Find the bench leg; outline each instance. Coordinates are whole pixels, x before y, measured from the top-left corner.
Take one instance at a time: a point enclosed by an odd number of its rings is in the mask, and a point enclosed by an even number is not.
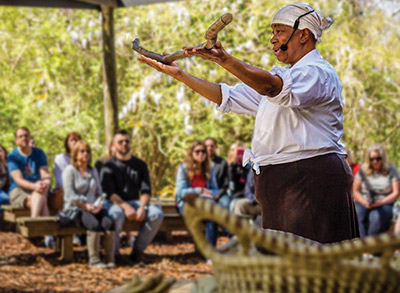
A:
[[[61,255],[60,260],[69,262],[73,260],[73,243],[72,239],[73,239],[72,235],[68,236],[65,236],[61,238]]]
[[[55,242],[56,240],[56,251],[57,253],[61,253],[61,246],[62,244],[61,237],[56,237]]]
[[[171,242],[173,239],[172,234],[172,230],[169,230],[169,229],[165,231],[165,238],[167,242]]]
[[[164,239],[168,242],[172,241],[172,230],[165,228],[160,231],[159,232]]]

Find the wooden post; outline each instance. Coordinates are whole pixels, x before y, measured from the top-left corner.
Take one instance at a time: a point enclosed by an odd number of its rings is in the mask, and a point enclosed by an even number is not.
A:
[[[113,7],[104,5],[101,5],[102,23],[103,49],[103,69],[104,91],[104,113],[105,125],[106,153],[114,134],[118,127],[118,97],[117,90],[116,67],[114,37],[114,28]]]

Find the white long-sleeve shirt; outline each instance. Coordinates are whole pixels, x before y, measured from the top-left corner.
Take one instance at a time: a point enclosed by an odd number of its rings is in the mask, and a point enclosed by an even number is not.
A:
[[[340,150],[344,147],[340,141],[343,134],[343,108],[341,94],[342,86],[335,70],[328,62],[321,57],[319,51],[315,49],[307,54],[292,67],[274,67],[270,73],[280,76],[283,82],[283,87],[280,93],[274,97],[263,96],[245,84],[239,84],[234,87],[230,87],[225,84],[220,84],[222,93],[222,103],[216,108],[223,113],[231,112],[255,115],[256,117],[251,150],[246,150],[243,159],[244,165],[251,161],[254,169],[259,174],[259,166],[287,163],[330,153],[345,154]]]

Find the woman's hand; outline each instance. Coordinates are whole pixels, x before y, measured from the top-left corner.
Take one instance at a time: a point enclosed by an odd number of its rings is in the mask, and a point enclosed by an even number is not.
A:
[[[158,71],[166,74],[171,76],[175,78],[181,71],[176,62],[172,62],[171,64],[164,64],[150,58],[144,56],[140,56],[138,60],[142,63],[146,64],[152,67]],[[164,56],[169,54],[163,53],[163,54]]]
[[[357,202],[363,206],[368,209],[371,209],[371,205],[369,201],[365,198],[363,196],[361,192],[362,185],[362,181],[358,179],[355,179],[353,185],[353,193],[354,201]]]
[[[89,212],[93,214],[96,214],[100,212],[101,208],[102,207],[96,207],[92,204],[90,203],[86,203],[85,205],[85,209]]]
[[[215,200],[213,197],[212,191],[206,188],[200,188],[199,192],[199,196],[205,198]]]
[[[385,205],[385,202],[382,200],[378,200],[380,201],[377,201],[373,203],[372,202],[369,206],[370,209],[378,208],[380,206]]]
[[[181,49],[189,56],[193,56],[200,57],[204,59],[209,60],[218,64],[221,64],[227,59],[228,55],[227,53],[222,46],[222,44],[218,41],[217,41],[214,47],[210,50],[209,50],[204,47],[185,47]]]
[[[212,196],[213,195],[211,190],[206,188],[204,188],[202,193],[206,195],[208,195]]]
[[[367,200],[364,198],[360,199],[357,201],[366,208],[369,209],[375,208],[371,206],[375,205],[373,204],[372,204]]]

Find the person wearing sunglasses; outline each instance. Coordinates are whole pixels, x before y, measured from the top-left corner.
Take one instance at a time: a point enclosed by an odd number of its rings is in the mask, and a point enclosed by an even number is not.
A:
[[[218,188],[217,181],[214,170],[211,166],[208,156],[206,145],[203,141],[194,141],[188,149],[183,163],[178,168],[176,179],[176,199],[178,212],[183,215],[184,205],[184,199],[187,194],[196,194],[202,197],[215,201],[218,195]],[[217,224],[208,220],[206,223],[206,237],[211,245],[215,246],[217,241]]]
[[[157,233],[162,223],[164,216],[160,206],[150,204],[151,192],[151,186],[150,177],[147,165],[144,161],[136,157],[131,154],[132,142],[129,133],[125,130],[118,130],[113,138],[113,146],[114,156],[108,161],[104,163],[101,169],[101,179],[103,190],[107,195],[108,200],[106,207],[110,216],[114,219],[117,235],[115,248],[115,252],[118,262],[122,264],[145,263],[149,261],[143,252],[152,241]],[[124,220],[135,221],[142,223],[140,230],[133,244],[129,259],[121,256],[119,251],[120,243],[120,236],[123,226]]]
[[[387,231],[391,224],[393,206],[399,195],[399,176],[397,168],[389,163],[386,152],[383,146],[379,144],[373,144],[367,150],[364,163],[359,170],[354,180],[353,191],[361,237],[378,234]]]
[[[71,153],[71,164],[64,169],[62,176],[64,192],[64,211],[73,210],[79,212],[78,221],[79,225],[87,229],[87,246],[89,257],[89,267],[102,268],[111,268],[115,267],[114,251],[115,247],[115,239],[114,222],[108,215],[105,207],[95,205],[96,199],[102,195],[102,188],[97,170],[91,166],[91,157],[92,159],[91,149],[88,143],[81,140],[76,143]],[[103,244],[105,255],[105,262],[103,263],[100,258],[100,241],[101,233],[104,234]]]
[[[255,121],[251,149],[246,149],[243,156],[243,165],[251,162],[254,172],[255,194],[262,210],[262,228],[290,232],[323,243],[331,243],[353,238],[359,235],[351,190],[353,178],[351,170],[345,161],[345,155],[342,151],[343,145],[340,140],[343,135],[343,115],[342,86],[336,71],[321,55],[315,45],[320,42],[323,31],[330,27],[334,20],[318,13],[308,4],[297,3],[287,5],[278,10],[272,20],[271,54],[288,66],[282,67],[276,66],[270,71],[254,66],[236,58],[228,53],[218,40],[212,50],[200,46],[182,49],[188,57],[195,56],[214,62],[242,81],[234,87],[223,83],[211,82],[194,76],[186,72],[178,66],[178,62],[164,64],[143,56],[139,57],[139,61],[182,82],[193,90],[216,104],[219,111],[223,113],[232,112],[256,116]]]

